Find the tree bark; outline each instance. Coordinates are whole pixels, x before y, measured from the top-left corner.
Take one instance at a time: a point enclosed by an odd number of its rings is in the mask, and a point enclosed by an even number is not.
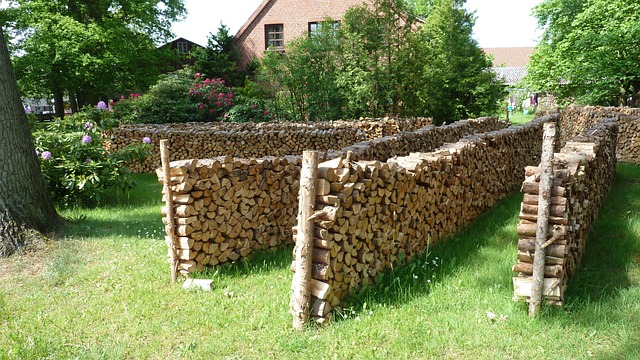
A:
[[[529,315],[532,319],[539,313],[543,297],[543,289],[545,274],[545,260],[546,252],[543,244],[547,241],[550,203],[552,186],[553,174],[554,143],[555,141],[556,127],[555,123],[549,122],[544,125],[544,130],[541,161],[540,168],[540,175],[538,209],[536,235],[534,259],[532,273],[532,287],[529,306]]]
[[[4,34],[0,22],[0,256],[8,256],[20,250],[41,232],[51,229],[60,219],[57,214],[49,195],[43,178],[41,174],[26,115],[23,109],[15,76],[12,68]]]
[[[304,151],[301,173],[298,216],[298,233],[296,237],[295,254],[295,272],[292,285],[293,291],[290,303],[290,307],[293,318],[293,327],[297,330],[303,330],[309,316],[311,291],[310,287],[312,271],[313,233],[314,222],[310,219],[315,210],[316,184],[318,164],[318,151]]]

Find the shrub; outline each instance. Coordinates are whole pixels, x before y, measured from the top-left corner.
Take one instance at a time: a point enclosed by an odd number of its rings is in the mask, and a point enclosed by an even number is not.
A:
[[[60,206],[95,205],[102,200],[106,192],[111,190],[124,191],[131,189],[135,184],[131,177],[126,165],[132,161],[142,161],[148,154],[150,145],[143,143],[126,148],[121,151],[110,153],[104,148],[101,138],[101,128],[93,117],[96,113],[92,111],[83,111],[50,124],[43,130],[35,130],[34,135],[36,153],[40,158],[40,164],[43,175],[47,182],[54,202]]]
[[[268,101],[257,98],[248,98],[240,95],[235,98],[237,102],[227,113],[228,116],[223,121],[238,122],[264,122],[274,120],[275,114],[269,110]]]
[[[198,110],[197,104],[189,95],[189,90],[193,83],[193,75],[187,70],[180,70],[165,75],[143,95],[132,94],[127,98],[123,97],[112,105],[114,119],[121,123],[153,123],[157,124],[172,123],[180,123],[205,120],[204,113]]]
[[[198,72],[194,76],[195,80],[189,90],[189,94],[192,100],[196,103],[201,116],[204,120],[211,121],[225,119],[229,116],[225,113],[233,106],[234,96],[230,88],[225,85],[225,80],[219,79],[213,79],[206,78]]]

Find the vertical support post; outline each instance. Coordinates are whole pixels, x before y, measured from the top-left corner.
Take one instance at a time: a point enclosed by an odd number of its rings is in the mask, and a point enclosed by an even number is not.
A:
[[[171,267],[172,283],[175,283],[177,278],[177,267],[178,263],[175,242],[176,233],[175,228],[175,210],[173,202],[173,196],[171,188],[170,156],[169,147],[169,140],[164,139],[160,141],[161,162],[164,178],[164,192],[166,199],[167,213],[166,232],[167,236],[165,238],[168,248]]]
[[[297,228],[298,230],[295,245],[295,272],[292,285],[293,292],[290,304],[290,310],[293,316],[293,327],[298,330],[303,330],[309,318],[311,290],[310,286],[311,280],[313,241],[313,221],[311,218],[315,210],[317,169],[318,169],[318,151],[304,151],[302,164],[299,197],[298,222]]]
[[[544,287],[545,249],[542,245],[547,241],[548,229],[549,213],[553,175],[554,144],[556,132],[556,124],[552,122],[544,123],[544,129],[541,162],[537,222],[535,248],[533,265],[532,286],[529,305],[529,314],[530,318],[534,318],[540,310],[543,296]]]

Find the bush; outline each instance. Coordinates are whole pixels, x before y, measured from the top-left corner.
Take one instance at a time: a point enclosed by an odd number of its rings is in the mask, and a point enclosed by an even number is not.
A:
[[[225,85],[225,81],[219,78],[214,80],[205,77],[199,73],[194,74],[195,81],[189,89],[189,93],[191,100],[195,102],[202,118],[207,121],[222,120],[228,118],[227,111],[233,106],[234,96],[230,88]]]
[[[122,98],[112,105],[114,119],[121,123],[152,123],[156,124],[173,123],[180,123],[205,120],[204,113],[198,110],[197,104],[189,95],[189,91],[193,83],[193,75],[187,70],[180,70],[165,75],[143,95],[132,94],[127,98]]]
[[[257,98],[248,98],[240,95],[236,97],[237,103],[228,111],[227,116],[223,121],[238,122],[264,122],[274,120],[275,114],[269,110],[268,101]]]
[[[124,191],[131,189],[135,184],[131,177],[126,165],[133,161],[141,161],[148,155],[149,145],[144,143],[126,148],[121,151],[110,153],[104,148],[101,138],[101,129],[93,117],[97,114],[92,111],[83,111],[50,124],[43,130],[36,130],[33,135],[37,154],[40,158],[41,169],[55,203],[60,206],[95,205],[102,200],[106,192],[111,190]]]

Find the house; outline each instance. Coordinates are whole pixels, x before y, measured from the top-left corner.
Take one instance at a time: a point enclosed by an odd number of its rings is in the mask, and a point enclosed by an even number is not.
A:
[[[237,47],[241,55],[240,67],[244,67],[254,59],[259,59],[267,48],[284,51],[285,44],[289,41],[299,37],[306,33],[312,33],[317,30],[319,23],[324,21],[328,18],[335,20],[337,26],[346,10],[354,6],[371,3],[365,0],[264,0],[240,29],[235,36]]]
[[[162,50],[169,49],[174,51],[177,56],[176,60],[170,62],[170,67],[169,71],[178,70],[183,68],[188,65],[193,65],[195,59],[189,54],[194,50],[198,48],[203,48],[203,46],[186,39],[182,38],[178,38],[157,48]]]
[[[481,49],[488,55],[493,56],[493,66],[492,70],[502,79],[505,85],[512,87],[519,83],[526,75],[527,71],[526,67],[529,62],[529,58],[533,51],[533,47],[506,47],[502,48],[485,48]]]

